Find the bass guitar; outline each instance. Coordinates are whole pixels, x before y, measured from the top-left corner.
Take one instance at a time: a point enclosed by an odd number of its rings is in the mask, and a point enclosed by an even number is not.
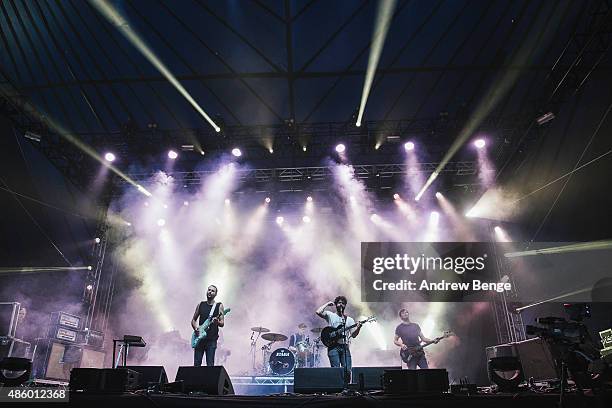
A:
[[[416,346],[409,346],[405,349],[400,349],[400,355],[402,360],[406,363],[413,359],[418,358],[424,355],[423,349],[428,346],[432,344],[436,343],[443,339],[447,338],[455,334],[450,331],[445,331],[443,335],[432,340],[421,344]]]
[[[231,308],[225,308],[223,312],[217,315],[208,317],[198,328],[199,335],[197,337],[195,330],[192,334],[191,340],[191,344],[192,348],[196,348],[199,342],[207,337],[208,333],[207,332],[210,327],[212,323],[213,318],[219,318],[222,314],[227,315],[231,310]]]
[[[359,322],[347,327],[342,326],[335,328],[328,326],[324,328],[321,332],[321,340],[324,345],[329,348],[336,346],[340,340],[344,338],[345,333],[360,324],[371,322],[376,320],[376,316],[371,316],[366,319],[359,321]]]

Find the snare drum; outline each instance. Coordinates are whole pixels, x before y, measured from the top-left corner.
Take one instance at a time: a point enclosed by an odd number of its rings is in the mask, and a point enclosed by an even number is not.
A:
[[[273,374],[280,375],[285,375],[290,373],[294,370],[296,361],[295,356],[293,352],[286,348],[278,348],[271,353],[269,360],[269,365],[271,370]]]

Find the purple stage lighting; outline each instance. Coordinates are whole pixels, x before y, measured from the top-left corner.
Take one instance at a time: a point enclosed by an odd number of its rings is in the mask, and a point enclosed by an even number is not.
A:
[[[345,145],[343,144],[337,144],[335,148],[336,152],[341,153],[343,153],[346,149]]]
[[[404,149],[407,151],[411,151],[414,150],[415,146],[413,142],[406,142],[404,145]]]
[[[476,148],[481,149],[485,147],[486,143],[484,139],[480,138],[474,141],[474,145]]]
[[[168,153],[168,158],[172,159],[173,160],[177,158],[178,157],[178,153],[176,151],[172,150],[171,149]]]
[[[241,150],[239,148],[235,148],[231,150],[233,156],[234,155],[236,157],[240,157],[242,154]]]
[[[114,162],[116,158],[116,157],[113,153],[109,152],[107,152],[104,156],[105,160],[109,162]]]

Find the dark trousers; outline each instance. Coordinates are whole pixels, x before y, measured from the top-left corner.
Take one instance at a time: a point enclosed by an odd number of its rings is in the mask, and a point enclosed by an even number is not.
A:
[[[407,368],[410,369],[415,369],[418,367],[417,366],[422,369],[427,369],[428,367],[428,363],[425,354],[423,353],[424,354],[413,356],[415,357],[410,358],[407,364]]]
[[[205,354],[206,357],[206,366],[214,366],[215,353],[217,346],[217,340],[211,341],[202,341],[198,344],[194,350],[194,366],[198,367],[202,365],[202,361]]]
[[[344,367],[344,377],[345,385],[349,383],[351,378],[351,374],[352,360],[350,350],[348,346],[344,344],[339,344],[334,347],[328,349],[328,355],[330,362],[331,367]]]

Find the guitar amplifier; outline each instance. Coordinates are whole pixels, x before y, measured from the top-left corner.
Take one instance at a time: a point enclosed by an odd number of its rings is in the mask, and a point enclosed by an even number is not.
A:
[[[72,329],[77,330],[81,329],[81,322],[82,320],[80,316],[69,314],[61,311],[51,313],[50,325],[53,326],[55,325]]]
[[[71,329],[55,325],[49,327],[47,335],[48,338],[65,342],[74,343],[83,343],[83,336],[81,332],[76,330]]]

